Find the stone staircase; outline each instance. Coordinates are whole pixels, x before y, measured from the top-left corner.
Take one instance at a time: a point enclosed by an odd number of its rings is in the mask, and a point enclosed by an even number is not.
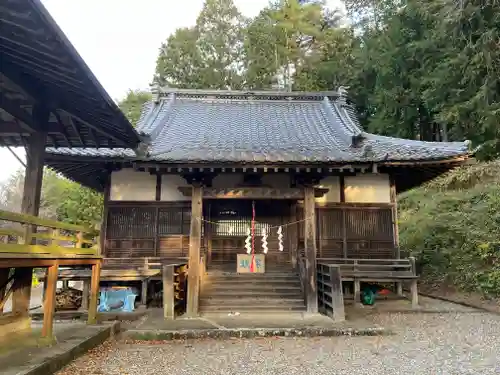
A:
[[[306,309],[298,274],[290,270],[280,270],[257,274],[238,274],[234,272],[208,271],[204,279],[201,292],[200,305],[200,313],[223,313],[230,312],[249,313],[274,313],[296,311],[305,311]]]

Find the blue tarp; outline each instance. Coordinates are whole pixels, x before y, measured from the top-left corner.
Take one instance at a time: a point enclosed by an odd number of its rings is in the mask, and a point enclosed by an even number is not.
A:
[[[137,293],[131,288],[100,288],[100,299],[98,308],[98,312],[120,311],[121,312],[133,312],[135,308],[135,298],[137,297]]]

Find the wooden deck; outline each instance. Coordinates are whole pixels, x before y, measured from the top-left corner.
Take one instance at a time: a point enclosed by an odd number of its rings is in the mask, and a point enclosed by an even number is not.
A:
[[[90,298],[88,319],[89,323],[96,323],[97,297],[102,259],[99,246],[99,231],[81,226],[44,219],[30,215],[16,213],[0,210],[0,314],[4,323],[1,330],[3,336],[13,333],[30,329],[28,314],[30,302],[33,272],[34,268],[46,268],[46,288],[43,305],[44,311],[44,318],[42,336],[51,338],[53,334],[53,320],[55,308],[55,296],[59,267],[84,267],[89,275],[90,284],[89,289]],[[3,314],[3,306],[12,295],[12,312]]]

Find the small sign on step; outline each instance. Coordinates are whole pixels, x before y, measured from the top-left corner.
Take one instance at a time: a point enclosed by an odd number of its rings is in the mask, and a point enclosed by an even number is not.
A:
[[[253,273],[265,273],[265,254],[256,254],[252,256],[251,254],[237,254],[237,273],[252,273],[252,268],[253,268]],[[252,258],[253,256],[253,266],[251,268]]]

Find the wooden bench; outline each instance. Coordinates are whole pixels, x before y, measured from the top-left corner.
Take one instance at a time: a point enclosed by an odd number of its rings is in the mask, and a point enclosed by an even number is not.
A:
[[[418,294],[417,283],[418,277],[416,272],[415,259],[412,257],[404,259],[359,259],[337,258],[321,258],[317,260],[318,264],[334,265],[339,267],[342,281],[354,281],[354,298],[356,302],[360,300],[360,282],[394,282],[397,286],[397,293],[402,296],[402,288],[403,282],[410,282],[412,306],[415,307],[418,305]]]

